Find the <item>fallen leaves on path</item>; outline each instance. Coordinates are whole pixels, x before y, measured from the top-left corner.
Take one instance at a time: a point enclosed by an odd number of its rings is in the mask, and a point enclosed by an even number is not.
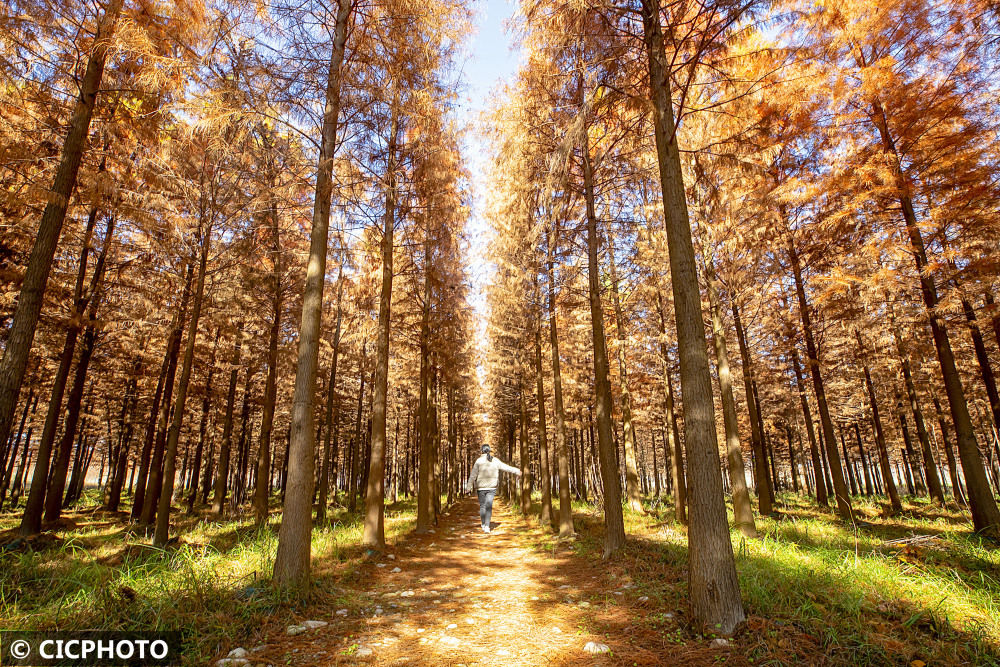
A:
[[[540,548],[554,538],[513,514],[499,498],[494,507],[494,531],[490,534],[481,533],[475,499],[464,498],[445,513],[433,533],[411,536],[395,548],[365,564],[345,595],[357,605],[352,609],[309,609],[305,618],[322,619],[330,624],[299,636],[276,635],[252,657],[251,664],[302,665],[446,665],[476,667],[499,665],[622,665],[709,664],[721,657],[740,658],[723,649],[668,643],[640,620],[651,612],[648,601],[628,581],[573,553],[572,543]]]

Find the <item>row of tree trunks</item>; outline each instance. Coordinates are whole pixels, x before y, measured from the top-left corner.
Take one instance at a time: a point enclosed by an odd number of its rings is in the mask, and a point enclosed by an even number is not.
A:
[[[806,294],[799,255],[790,230],[787,239],[787,250],[795,285],[802,330],[808,355],[808,363],[819,414],[825,454],[832,480],[832,487],[836,498],[838,515],[846,521],[853,521],[853,513],[840,456],[837,449],[832,420],[827,401],[818,348],[815,341],[810,307]]]
[[[100,18],[72,114],[51,190],[32,247],[0,365],[0,443],[6,443],[9,439],[21,387],[27,368],[29,356],[43,303],[43,298],[67,211],[75,188],[87,141],[91,121],[103,78],[110,40],[117,27],[125,0],[110,0]],[[26,523],[22,521],[20,533],[30,534],[40,529],[38,517],[42,491],[40,487],[35,489],[32,518]],[[42,451],[36,458],[36,469],[48,466],[49,452]]]
[[[266,523],[268,516],[272,438],[277,388],[278,343],[280,335],[284,288],[281,279],[282,273],[280,228],[276,205],[272,199],[268,212],[270,226],[272,265],[270,283],[273,309],[268,337],[267,360],[267,374],[265,382],[264,400],[258,447],[256,482],[253,505],[255,518],[255,525],[259,527]],[[272,182],[277,179],[273,172],[270,176]]]
[[[187,513],[193,515],[199,492],[199,484],[202,478],[200,474],[202,457],[208,428],[211,405],[211,393],[214,376],[218,342],[221,335],[221,326],[216,331],[209,362],[210,364],[206,380],[205,393],[201,408],[201,416],[198,433],[198,437],[192,469],[191,480],[188,486]],[[206,486],[208,482],[207,473],[204,477]],[[208,466],[211,466],[211,457],[209,457]]]
[[[153,541],[153,546],[164,547],[168,539],[170,510],[176,474],[176,459],[178,444],[185,414],[185,407],[193,366],[199,323],[203,305],[207,267],[213,225],[214,207],[208,208],[208,193],[203,193],[203,202],[202,219],[199,225],[199,234],[200,250],[190,319],[180,378],[174,405],[171,425],[168,434],[164,457],[161,487],[157,501],[156,520]]]
[[[83,286],[86,275],[88,251],[92,241],[97,208],[93,207],[89,216],[84,245],[79,264],[71,321],[60,363],[60,372],[68,368],[79,331],[83,329],[82,343],[73,381],[67,401],[63,423],[63,435],[56,449],[50,466],[40,463],[48,457],[40,454],[51,447],[55,426],[62,411],[60,400],[66,377],[62,377],[62,386],[54,386],[42,442],[40,445],[27,506],[20,528],[22,534],[32,534],[40,530],[42,520],[52,522],[57,520],[66,502],[63,498],[73,450],[73,445],[81,414],[81,407],[88,377],[89,367],[98,338],[96,319],[102,293],[102,285],[109,249],[113,239],[116,218],[113,214],[107,218],[103,243],[88,287],[84,291]],[[44,516],[38,515],[44,505]],[[56,385],[61,384],[57,376]],[[48,480],[42,476],[47,472]]]
[[[336,480],[336,470],[330,470],[337,458],[339,427],[339,402],[337,398],[336,387],[341,338],[342,316],[342,302],[343,286],[341,265],[338,269],[336,307],[333,346],[333,351],[327,395],[323,431],[323,456],[319,478],[319,491],[316,521],[322,526],[326,519],[326,508],[328,500],[329,481],[331,476]]]
[[[138,523],[141,528],[147,529],[154,524],[162,483],[162,476],[165,448],[168,435],[175,379],[180,348],[194,276],[194,262],[188,262],[184,287],[182,294],[179,313],[169,341],[168,362],[164,385],[164,394],[157,419],[156,436],[153,445],[141,506],[141,512]]]
[[[966,397],[958,371],[944,319],[938,309],[939,298],[933,276],[929,270],[925,246],[913,205],[911,184],[904,171],[889,124],[889,116],[876,94],[870,100],[871,107],[870,120],[879,133],[882,150],[892,174],[906,232],[908,236],[938,358],[957,438],[958,448],[968,492],[968,501],[976,531],[995,536],[1000,535],[1000,509],[990,488],[974,431]],[[859,64],[863,64],[863,54],[858,54]]]

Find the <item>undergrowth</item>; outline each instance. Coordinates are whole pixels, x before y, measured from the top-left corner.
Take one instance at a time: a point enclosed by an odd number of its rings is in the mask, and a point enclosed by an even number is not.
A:
[[[125,521],[125,513],[110,514],[89,510],[70,512],[56,540],[46,549],[0,554],[0,616],[4,629],[31,630],[71,630],[76,629],[181,631],[185,664],[203,664],[235,644],[261,639],[295,619],[296,610],[316,601],[342,602],[337,584],[350,576],[365,555],[359,546],[362,530],[361,515],[341,508],[332,510],[326,525],[312,532],[313,584],[307,593],[298,592],[283,599],[269,585],[277,540],[278,514],[273,512],[266,526],[254,528],[252,515],[238,514],[221,521],[211,520],[206,513],[192,518],[177,512],[181,538],[164,550],[151,548],[148,537],[136,533]],[[415,522],[415,501],[407,500],[386,507],[385,533],[388,544],[412,530]],[[0,543],[11,541],[20,515],[0,515]]]
[[[802,496],[784,493],[778,497],[779,513],[774,517],[757,517],[758,539],[746,539],[734,530],[730,533],[748,622],[732,641],[735,648],[755,665],[833,664],[842,665],[957,664],[1000,665],[1000,547],[974,534],[967,515],[955,507],[939,508],[922,501],[907,501],[902,516],[888,517],[878,500],[855,499],[858,523],[847,525]],[[611,576],[630,581],[651,600],[652,613],[638,621],[657,628],[666,644],[700,638],[699,634],[679,630],[674,619],[686,616],[687,528],[674,520],[672,506],[667,500],[646,501],[646,514],[624,510],[628,546],[607,565]],[[601,559],[603,550],[603,519],[593,504],[574,502],[578,552],[591,559]],[[558,548],[554,539],[539,544],[540,549]]]
[[[972,533],[967,516],[956,507],[941,508],[910,499],[902,516],[888,517],[878,500],[856,499],[857,523],[846,524],[799,495],[783,494],[778,497],[778,515],[756,519],[760,538],[747,540],[734,531],[731,535],[747,618],[744,630],[732,639],[734,651],[752,665],[834,664],[839,665],[1000,664],[1000,548]],[[6,629],[181,630],[186,664],[203,664],[233,646],[260,643],[316,604],[339,609],[360,604],[352,587],[365,554],[360,547],[361,516],[341,508],[331,511],[328,524],[312,531],[313,584],[308,593],[279,598],[268,584],[277,541],[277,512],[262,529],[255,529],[251,516],[238,514],[216,522],[207,515],[175,515],[180,539],[165,550],[154,549],[127,523],[125,514],[80,510],[71,512],[48,545],[36,551],[12,551],[0,555],[0,618]],[[647,499],[645,514],[624,510],[628,543],[623,551],[604,566],[609,578],[630,585],[649,600],[648,613],[633,620],[658,636],[661,646],[710,639],[686,629],[687,528],[674,520],[672,506],[664,499]],[[602,559],[604,521],[592,503],[574,502],[577,540],[563,544],[553,536],[539,537],[535,547],[550,552],[569,548],[587,559]],[[386,507],[386,540],[394,544],[415,527],[415,502],[409,499]],[[19,514],[0,515],[0,544],[13,538]]]

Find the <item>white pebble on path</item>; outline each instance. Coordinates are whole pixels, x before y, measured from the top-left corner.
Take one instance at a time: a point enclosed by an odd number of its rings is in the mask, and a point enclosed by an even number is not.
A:
[[[595,654],[601,654],[610,652],[610,648],[608,645],[596,642],[587,642],[585,645],[583,650],[588,653]]]

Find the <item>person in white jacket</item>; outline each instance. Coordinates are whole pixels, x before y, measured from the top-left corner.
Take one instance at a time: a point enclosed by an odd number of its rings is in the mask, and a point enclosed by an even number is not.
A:
[[[489,534],[491,530],[492,505],[496,493],[500,471],[507,472],[521,477],[521,472],[518,468],[507,465],[491,455],[489,445],[482,445],[482,454],[475,462],[466,485],[466,492],[477,491],[479,501],[481,525],[483,532]]]

